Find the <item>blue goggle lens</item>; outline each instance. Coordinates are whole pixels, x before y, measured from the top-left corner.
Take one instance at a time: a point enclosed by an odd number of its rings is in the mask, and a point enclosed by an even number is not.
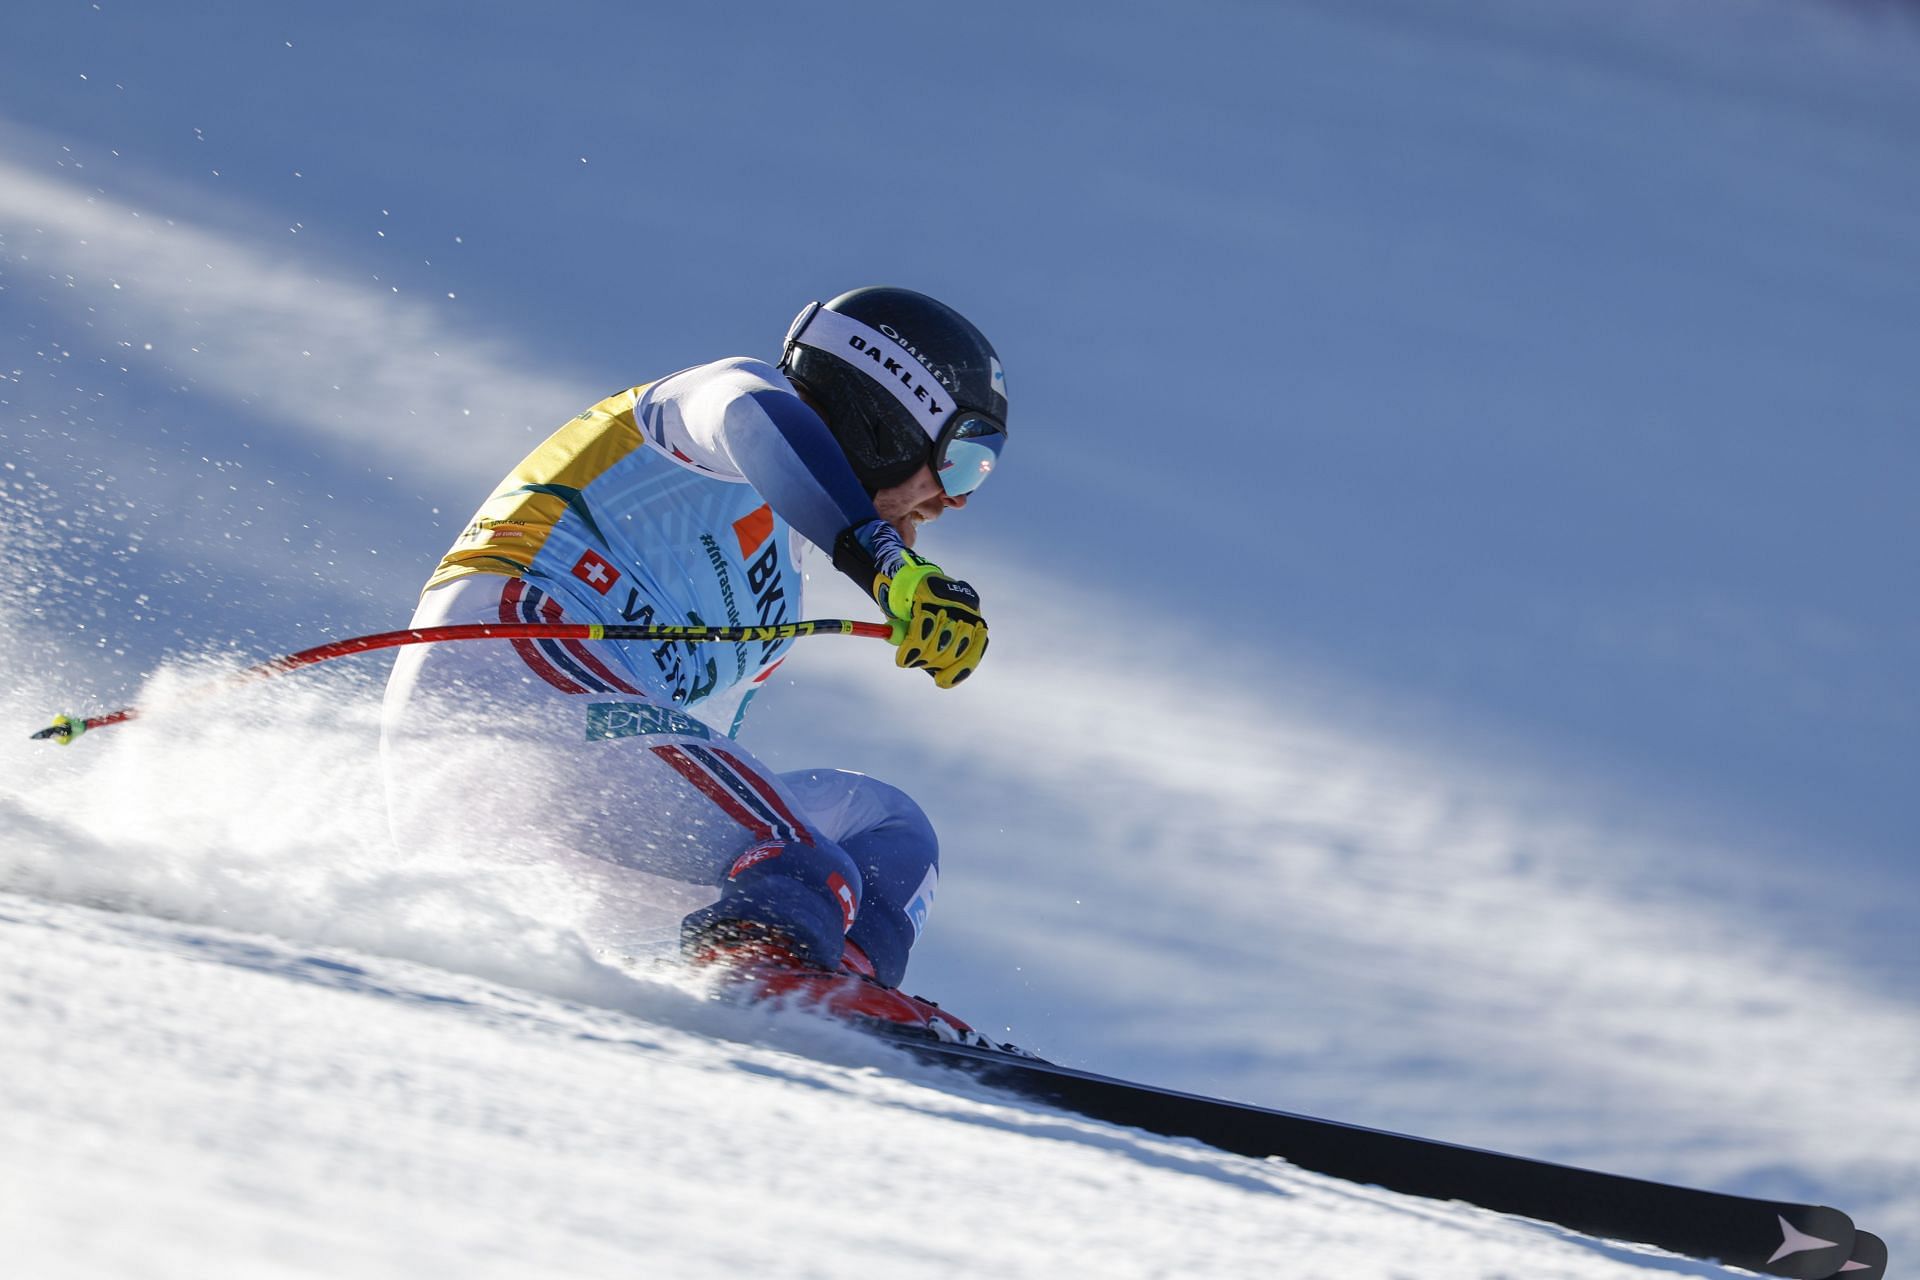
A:
[[[942,441],[935,463],[935,471],[945,492],[951,497],[963,497],[977,489],[991,472],[1006,441],[1006,432],[991,419],[968,415],[942,433]]]

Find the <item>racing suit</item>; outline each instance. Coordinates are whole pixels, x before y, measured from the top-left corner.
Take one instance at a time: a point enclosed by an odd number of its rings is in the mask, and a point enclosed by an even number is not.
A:
[[[887,986],[898,986],[938,885],[938,846],[927,818],[906,793],[864,775],[826,768],[775,774],[735,741],[749,702],[784,658],[791,639],[728,644],[493,639],[404,647],[395,662],[382,711],[382,750],[393,835],[402,849],[429,842],[591,855],[641,874],[673,900],[689,936],[722,921],[749,921],[777,928],[805,960],[832,969],[851,939]],[[734,357],[699,366],[610,396],[558,430],[513,470],[476,513],[429,579],[411,626],[524,621],[737,626],[801,619],[803,542],[867,563],[893,537],[825,425],[771,365]]]

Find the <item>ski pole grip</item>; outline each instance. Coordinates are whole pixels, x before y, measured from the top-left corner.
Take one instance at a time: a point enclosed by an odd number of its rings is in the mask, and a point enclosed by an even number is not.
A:
[[[61,745],[67,745],[86,731],[85,719],[62,714],[55,716],[50,726],[31,735],[33,740],[55,740]]]

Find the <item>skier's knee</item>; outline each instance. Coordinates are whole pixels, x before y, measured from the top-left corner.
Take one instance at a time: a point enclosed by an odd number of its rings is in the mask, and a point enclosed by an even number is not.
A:
[[[931,847],[935,844],[932,826],[917,802],[906,792],[872,776],[848,770],[820,768],[781,773],[781,781],[797,795],[814,825],[828,830],[843,846],[872,833],[885,832],[898,839]]]

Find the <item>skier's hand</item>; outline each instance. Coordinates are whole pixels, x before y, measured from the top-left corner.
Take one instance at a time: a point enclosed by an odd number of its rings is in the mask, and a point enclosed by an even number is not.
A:
[[[892,575],[876,575],[872,591],[877,602],[900,627],[896,665],[926,670],[941,688],[951,688],[971,675],[986,651],[989,631],[981,614],[978,595],[969,584],[945,576],[938,566],[908,551],[899,569]]]

